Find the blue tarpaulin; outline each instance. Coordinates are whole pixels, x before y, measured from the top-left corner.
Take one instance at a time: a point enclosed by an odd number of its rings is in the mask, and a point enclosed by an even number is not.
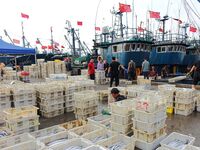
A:
[[[12,44],[10,44],[0,39],[0,54],[11,54],[16,55],[21,54],[19,55],[28,54],[33,54],[33,56],[36,52],[35,49],[31,48],[27,48],[16,46]]]

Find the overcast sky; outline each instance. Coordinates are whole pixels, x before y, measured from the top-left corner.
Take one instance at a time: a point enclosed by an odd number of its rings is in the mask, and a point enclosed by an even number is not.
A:
[[[94,30],[95,18],[98,4],[99,0],[1,0],[0,11],[0,17],[1,21],[0,26],[0,37],[1,35],[5,41],[9,39],[4,35],[3,31],[5,28],[12,38],[21,39],[21,21],[24,21],[24,29],[26,37],[31,43],[32,46],[35,46],[35,42],[37,37],[41,39],[41,41],[48,45],[50,37],[50,26],[54,27],[53,28],[54,40],[62,45],[67,46],[67,44],[64,39],[64,34],[67,32],[64,28],[66,20],[70,20],[72,25],[74,28],[79,28],[81,40],[86,42],[91,49],[92,45],[92,39],[94,39]],[[138,16],[138,22],[145,21],[147,10],[157,11],[161,12],[161,16],[165,15],[167,11],[168,0],[135,0],[135,12]],[[97,20],[97,26],[101,27],[107,25],[111,25],[111,17],[110,10],[114,5],[117,9],[119,2],[123,3],[132,4],[132,0],[101,0],[98,13]],[[181,10],[184,9],[180,2],[182,0],[171,0],[169,11],[169,15],[177,18],[179,17],[178,10],[181,6]],[[29,15],[31,17],[27,20],[21,18],[21,12]],[[187,17],[185,13],[181,13],[181,19],[187,22]],[[83,27],[78,27],[77,25],[77,21],[83,21]],[[192,0],[197,7],[200,8],[200,3],[197,2],[197,0]],[[128,17],[132,17],[130,13]]]

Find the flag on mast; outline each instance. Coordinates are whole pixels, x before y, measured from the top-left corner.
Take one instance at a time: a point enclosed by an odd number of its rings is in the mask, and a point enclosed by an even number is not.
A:
[[[189,28],[190,32],[196,33],[194,32],[197,32],[197,28],[193,26],[190,26],[190,30]]]
[[[119,11],[122,13],[127,12],[131,12],[131,6],[126,4],[119,3]]]
[[[81,21],[77,21],[77,25],[80,26],[84,25],[83,24],[83,22]]]
[[[27,19],[29,19],[29,15],[22,13],[21,12],[21,17]]]
[[[14,39],[13,38],[13,43],[18,44],[20,44],[20,40]]]
[[[150,18],[159,19],[160,19],[160,12],[149,11],[150,15]]]

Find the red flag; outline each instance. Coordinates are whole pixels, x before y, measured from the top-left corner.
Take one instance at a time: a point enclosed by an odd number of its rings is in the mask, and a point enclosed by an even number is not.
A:
[[[197,30],[197,28],[192,26],[190,26],[190,32],[196,32]]]
[[[95,27],[95,28],[96,31],[100,31],[101,30],[100,27]]]
[[[126,12],[131,12],[131,6],[126,4],[119,3],[119,10],[121,13]]]
[[[18,44],[20,44],[20,40],[14,39],[13,38],[13,43]]]
[[[138,26],[138,30],[137,28],[138,32],[144,32],[144,29],[140,26],[139,28]]]
[[[77,25],[80,26],[84,25],[83,24],[83,22],[81,21],[77,21]]]
[[[174,20],[179,22],[179,24],[182,24],[183,23],[182,20],[174,18],[171,18]]]
[[[40,48],[44,49],[47,49],[47,46],[43,46]]]
[[[40,44],[40,41],[36,40],[36,44]]]
[[[21,12],[21,17],[24,18],[29,19],[29,15],[22,13]]]
[[[150,18],[160,19],[160,12],[149,11],[150,15]]]
[[[159,32],[164,32],[162,28],[159,28]]]
[[[48,49],[52,49],[54,48],[50,45],[48,45]]]
[[[61,48],[65,48],[62,44]]]

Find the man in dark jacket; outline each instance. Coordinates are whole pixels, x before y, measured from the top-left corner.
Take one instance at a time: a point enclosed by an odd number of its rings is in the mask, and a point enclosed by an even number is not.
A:
[[[115,102],[125,100],[123,99],[128,99],[123,95],[118,94],[121,92],[116,88],[113,88],[111,91],[111,93],[113,97],[115,100]]]
[[[111,63],[109,68],[110,80],[110,87],[112,87],[113,82],[115,79],[115,86],[117,87],[119,84],[119,70],[120,64],[118,61],[117,62],[115,57],[112,57],[112,63]]]

